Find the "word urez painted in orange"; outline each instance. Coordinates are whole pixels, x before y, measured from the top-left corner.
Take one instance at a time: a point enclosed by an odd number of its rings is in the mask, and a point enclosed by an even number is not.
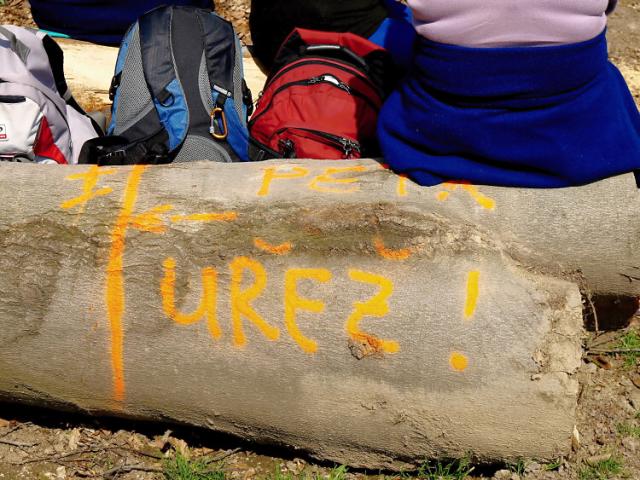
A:
[[[280,329],[266,322],[251,304],[266,290],[267,280],[267,273],[264,267],[259,261],[246,257],[235,257],[230,263],[231,281],[229,287],[233,345],[237,347],[244,347],[247,341],[242,320],[246,318],[259,330],[266,339],[273,341],[280,339]],[[191,313],[182,313],[177,310],[175,297],[176,263],[174,259],[169,257],[163,262],[164,276],[160,283],[163,311],[172,320],[181,325],[191,325],[205,318],[213,340],[220,340],[223,334],[218,322],[216,304],[218,297],[218,274],[212,266],[202,269],[202,295],[198,307]],[[345,324],[345,330],[349,338],[366,344],[377,353],[397,353],[400,348],[398,341],[381,339],[360,329],[360,325],[365,317],[381,318],[389,314],[388,300],[393,292],[393,282],[384,276],[358,270],[349,270],[349,277],[355,281],[372,285],[380,289],[366,301],[355,301],[351,312]],[[313,354],[318,351],[318,345],[316,341],[304,335],[298,323],[298,311],[305,311],[318,314],[325,311],[325,303],[321,300],[302,297],[297,290],[300,281],[313,281],[319,283],[326,283],[332,280],[333,276],[329,270],[313,268],[292,268],[285,271],[284,280],[284,324],[289,335],[304,353]],[[253,282],[242,289],[246,272],[253,274]]]

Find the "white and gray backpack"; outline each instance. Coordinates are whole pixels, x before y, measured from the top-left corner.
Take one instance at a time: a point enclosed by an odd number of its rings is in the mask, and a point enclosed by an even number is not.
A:
[[[98,136],[99,129],[77,104],[68,89],[63,70],[63,52],[52,39],[42,32],[14,26],[0,26],[0,160],[41,163],[76,164],[83,142]]]

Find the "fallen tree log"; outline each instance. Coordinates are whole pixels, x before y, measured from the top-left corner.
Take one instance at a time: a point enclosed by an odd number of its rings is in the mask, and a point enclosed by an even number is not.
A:
[[[581,289],[603,293],[638,294],[638,195],[631,175],[580,188],[556,190],[522,190],[451,184],[422,189],[368,161],[295,163],[219,164],[205,163],[129,168],[2,166],[0,188],[4,199],[0,227],[0,398],[81,409],[86,411],[152,419],[166,419],[305,449],[318,457],[357,466],[397,468],[432,457],[456,457],[470,453],[479,461],[528,457],[549,459],[569,451],[579,385],[573,376],[581,360]]]

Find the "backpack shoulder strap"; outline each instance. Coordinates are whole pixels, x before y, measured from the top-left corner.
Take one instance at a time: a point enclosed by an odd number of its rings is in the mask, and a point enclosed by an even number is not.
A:
[[[30,53],[30,48],[26,44],[19,40],[15,34],[8,29],[3,26],[0,26],[0,35],[4,36],[8,40],[10,49],[11,49],[26,66],[27,60]]]
[[[98,135],[104,135],[104,129],[96,122],[94,118],[87,114],[85,110],[79,105],[73,96],[67,84],[64,72],[64,55],[60,46],[48,35],[44,35],[41,40],[44,49],[48,57],[56,87],[60,95],[70,107],[88,119],[91,123],[94,129]]]
[[[38,58],[31,58],[35,56],[34,48],[28,46],[28,41],[23,41],[9,28],[3,26],[0,30],[0,52],[9,50],[9,55],[3,59],[3,67],[0,73],[0,77],[3,81],[25,85],[39,91],[53,104],[60,114],[66,121],[66,105],[64,100],[60,95],[51,82],[46,82],[38,76],[45,76],[45,67],[44,63],[48,61],[39,55]],[[35,68],[37,72],[32,71]],[[9,44],[6,46],[2,43]]]
[[[201,10],[197,10],[196,15],[202,31],[206,63],[209,80],[212,91],[216,91],[224,96],[229,97],[233,95],[233,74],[235,66],[236,50],[235,34],[231,23],[212,13]]]
[[[46,34],[34,30],[15,27],[15,32],[3,26],[0,26],[0,35],[8,40],[9,47],[23,64],[25,69],[29,72],[29,76],[24,75],[13,80],[30,86],[42,92],[55,104],[62,115],[66,117],[63,107],[63,101],[90,120],[97,134],[101,134],[102,130],[97,123],[86,114],[73,97],[67,85],[64,73],[64,63],[62,50],[57,43]]]
[[[140,45],[144,76],[155,105],[161,124],[168,133],[169,141],[168,146],[171,151],[177,148],[185,139],[188,129],[188,107],[185,99],[185,95],[177,75],[171,42],[172,20],[174,7],[159,7],[143,15],[139,20],[139,27]]]
[[[251,112],[252,104],[251,94],[242,75],[243,70],[240,44],[231,23],[214,13],[199,9],[195,12],[202,32],[205,59],[214,108],[211,114],[211,133],[215,135],[221,121],[225,138],[238,158],[244,161],[248,160],[248,131],[246,126],[247,112]],[[245,105],[242,109],[236,109],[236,99]],[[238,73],[240,78],[235,78]]]
[[[41,40],[44,49],[47,55],[56,87],[60,95],[64,98],[67,103],[80,113],[84,114],[86,113],[77,103],[73,97],[67,84],[64,72],[64,55],[62,50],[58,44],[53,39],[47,35],[44,35]]]

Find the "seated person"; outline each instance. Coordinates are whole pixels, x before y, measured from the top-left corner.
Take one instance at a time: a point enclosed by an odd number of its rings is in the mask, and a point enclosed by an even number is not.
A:
[[[253,44],[253,56],[265,73],[269,74],[275,57],[281,44],[295,27],[314,30],[336,32],[350,32],[365,37],[389,50],[395,62],[399,65],[409,65],[411,57],[412,45],[415,38],[415,31],[412,26],[410,12],[404,5],[395,0],[251,0],[250,26]]]
[[[147,11],[161,5],[171,4],[180,5],[190,5],[205,8],[212,8],[213,0],[106,0],[30,0],[31,9],[34,20],[39,27],[48,31],[64,34],[82,40],[111,45],[118,45],[129,26],[141,15]]]
[[[472,183],[527,187],[559,187],[584,184],[608,177],[640,169],[640,115],[623,78],[607,57],[606,16],[615,6],[614,0],[409,0],[418,34],[412,69],[397,91],[392,94],[380,113],[379,138],[386,162],[398,173],[404,173],[422,185],[433,185],[445,181],[467,181]]]

